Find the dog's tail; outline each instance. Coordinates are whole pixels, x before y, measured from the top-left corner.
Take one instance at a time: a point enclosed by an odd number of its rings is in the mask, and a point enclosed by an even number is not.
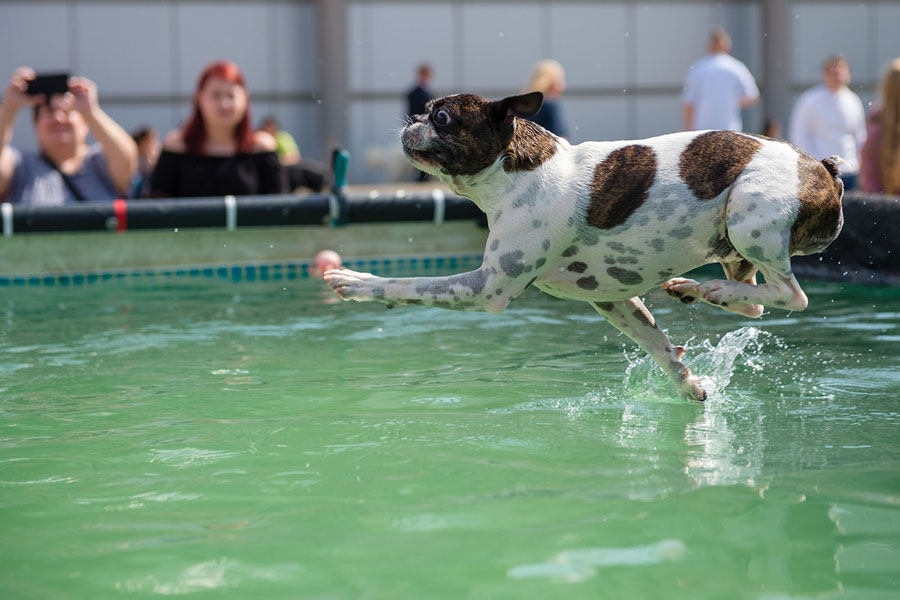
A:
[[[838,196],[842,199],[844,191],[844,185],[840,176],[839,165],[848,163],[843,158],[837,155],[833,155],[820,161],[831,176],[835,186],[838,190]]]

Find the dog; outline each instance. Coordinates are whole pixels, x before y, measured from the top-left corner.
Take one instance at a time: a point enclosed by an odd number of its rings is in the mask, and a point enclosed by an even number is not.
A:
[[[442,180],[455,192],[472,200],[486,214],[490,230],[481,267],[473,271],[445,277],[393,279],[338,268],[324,273],[329,286],[344,300],[385,302],[389,307],[402,304],[499,313],[530,285],[558,298],[588,302],[612,325],[640,346],[688,397],[701,401],[708,398],[701,381],[682,361],[685,348],[673,345],[638,296],[659,285],[670,295],[686,303],[700,301],[749,317],[761,317],[764,305],[795,312],[805,309],[809,301],[791,271],[790,256],[823,251],[841,231],[843,184],[837,172],[838,156],[820,161],[785,142],[755,135],[727,131],[682,132],[636,141],[569,143],[528,120],[539,111],[544,97],[536,92],[493,101],[471,94],[457,94],[431,101],[425,114],[413,117],[400,135],[404,152],[413,166]],[[699,282],[679,275],[714,261],[722,265],[727,279]],[[756,272],[766,280],[757,286]]]

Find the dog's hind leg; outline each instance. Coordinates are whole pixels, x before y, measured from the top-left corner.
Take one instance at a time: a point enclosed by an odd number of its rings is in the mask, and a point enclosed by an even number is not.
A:
[[[744,302],[726,302],[718,303],[709,302],[700,292],[700,282],[684,278],[674,278],[662,284],[662,288],[672,297],[676,298],[689,305],[698,299],[719,307],[727,311],[753,318],[757,318],[762,315],[764,308],[761,304],[755,304]],[[756,285],[756,277],[757,267],[745,259],[733,263],[725,262],[721,264],[729,281],[743,282],[752,285]]]
[[[764,284],[754,285],[748,281],[708,281],[701,284],[690,280],[668,285],[667,290],[694,297],[727,309],[736,303],[771,306],[793,311],[805,310],[808,300],[792,272],[789,256],[805,249],[804,243],[814,251],[824,248],[840,228],[840,190],[825,167],[816,163],[814,171],[798,170],[796,152],[786,146],[778,146],[775,153],[741,175],[730,192],[726,211],[728,239],[738,255],[759,269],[765,280]],[[825,196],[816,203],[809,198],[810,190],[824,189]],[[813,242],[806,243],[807,238],[815,238]],[[812,228],[812,232],[805,232],[805,228]]]
[[[666,335],[658,326],[653,316],[637,296],[624,301],[614,302],[590,302],[607,321],[637,344],[650,355],[653,359],[674,382],[683,393],[696,400],[704,401],[707,395],[700,385],[699,378],[691,374],[687,366],[680,361],[685,351],[683,347],[673,346]]]

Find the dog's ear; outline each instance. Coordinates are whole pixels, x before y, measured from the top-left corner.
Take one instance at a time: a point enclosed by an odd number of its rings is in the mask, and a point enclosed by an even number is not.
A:
[[[492,102],[492,109],[494,117],[498,122],[502,122],[513,117],[530,118],[538,113],[543,103],[543,94],[540,92],[533,92],[509,97],[496,101]]]

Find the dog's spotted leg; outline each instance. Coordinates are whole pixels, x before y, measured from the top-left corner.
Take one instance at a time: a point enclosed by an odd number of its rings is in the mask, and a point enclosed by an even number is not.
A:
[[[783,274],[763,266],[760,270],[765,278],[765,284],[755,285],[755,275],[746,281],[713,280],[701,283],[694,280],[678,278],[661,284],[668,294],[676,297],[684,296],[697,298],[707,303],[751,317],[758,317],[762,314],[763,306],[771,306],[791,311],[800,311],[805,309],[808,303],[807,297],[792,273]]]
[[[683,393],[695,400],[704,401],[707,395],[701,386],[699,378],[693,375],[681,359],[685,351],[683,347],[673,346],[665,334],[658,326],[653,316],[637,296],[625,301],[615,302],[590,302],[611,324],[640,346],[669,376]]]
[[[388,278],[341,268],[328,271],[323,276],[336,293],[345,300],[362,301],[380,301],[391,307],[398,305],[420,305],[459,310],[485,311],[495,313],[503,311],[511,300],[518,296],[547,268],[547,247],[535,236],[511,236],[520,241],[515,244],[509,242],[501,243],[492,232],[488,239],[483,265],[474,271],[443,277]]]
[[[717,306],[727,311],[753,318],[759,318],[763,313],[764,307],[760,304],[746,303],[747,298],[743,294],[738,301],[712,301],[713,294],[708,297],[704,294],[704,290],[710,287],[703,288],[703,284],[691,279],[681,278],[674,278],[662,284],[662,287],[668,295],[690,305],[698,300]],[[722,263],[729,281],[735,281],[755,286],[756,282],[755,272],[740,279],[735,278],[736,274],[732,266]]]

